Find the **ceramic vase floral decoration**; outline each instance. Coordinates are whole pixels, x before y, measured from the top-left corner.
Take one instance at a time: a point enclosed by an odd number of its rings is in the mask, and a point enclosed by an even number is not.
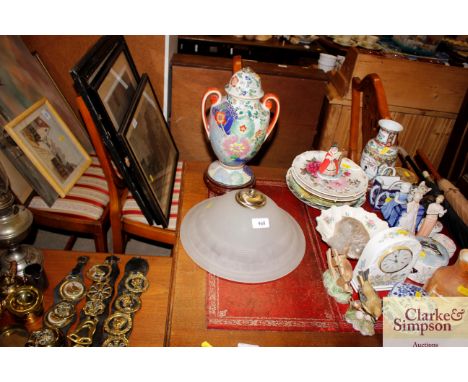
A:
[[[240,188],[251,185],[255,178],[250,168],[245,164],[257,154],[263,143],[273,131],[280,112],[280,105],[278,97],[271,93],[264,95],[261,85],[260,77],[248,67],[235,72],[229,83],[225,86],[226,96],[222,96],[221,92],[215,88],[209,89],[205,94],[202,101],[202,116],[205,130],[215,154],[219,160],[212,162],[207,171],[208,178],[215,183],[228,188]],[[209,98],[212,103],[208,119],[205,113],[205,104]],[[273,102],[276,103],[275,111],[270,122],[270,111]]]
[[[403,126],[395,121],[387,119],[381,119],[378,123],[380,128],[377,137],[371,139],[366,145],[362,153],[360,165],[364,170],[370,181],[374,179],[380,172],[379,169],[385,169],[389,167],[394,167],[397,159],[398,152],[398,148],[395,144],[397,139],[398,133],[403,130]]]

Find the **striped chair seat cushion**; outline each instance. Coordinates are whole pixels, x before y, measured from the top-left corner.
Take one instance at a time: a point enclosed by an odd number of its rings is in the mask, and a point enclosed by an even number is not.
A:
[[[40,210],[60,213],[76,217],[97,220],[101,217],[105,208],[109,202],[109,198],[108,185],[96,154],[90,154],[92,161],[91,165],[79,179],[71,190],[67,194],[65,198],[58,198],[50,208],[40,196],[34,196],[29,205],[30,208]]]
[[[179,199],[181,187],[182,174],[183,162],[178,162],[175,176],[170,213],[169,221],[167,229],[175,230],[177,226],[177,222],[179,203]],[[140,208],[131,194],[129,193],[123,207],[122,212],[123,219],[128,219],[132,221],[136,221],[141,223],[148,224],[148,223],[142,212]],[[158,227],[163,227],[161,225],[153,224],[153,226]]]

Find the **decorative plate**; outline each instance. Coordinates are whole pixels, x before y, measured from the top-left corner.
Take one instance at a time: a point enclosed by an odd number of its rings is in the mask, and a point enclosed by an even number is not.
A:
[[[449,254],[443,245],[429,237],[417,237],[422,246],[422,250],[418,257],[418,259],[413,268],[414,268],[413,272],[407,277],[413,281],[421,284],[425,284],[433,274],[437,268],[448,265],[449,261]]]
[[[402,282],[394,285],[394,286],[391,290],[388,295],[388,297],[423,297],[428,295],[427,293],[422,287],[407,283]]]
[[[327,209],[333,206],[349,205],[355,207],[359,207],[364,204],[366,199],[365,194],[356,200],[351,201],[349,202],[345,201],[341,201],[337,202],[316,196],[308,192],[297,183],[294,178],[292,174],[292,169],[290,168],[287,173],[286,178],[286,182],[290,191],[292,192],[294,196],[304,203],[311,207],[316,208],[322,210]]]
[[[365,173],[359,165],[347,158],[343,158],[340,164],[340,175],[335,178],[325,178],[318,176],[318,167],[326,155],[326,151],[308,151],[296,156],[292,164],[294,179],[304,188],[309,192],[313,194],[321,197],[338,201],[357,199],[366,192],[368,184],[368,179]]]
[[[454,254],[457,248],[456,245],[453,240],[446,235],[442,233],[435,233],[430,237],[441,244],[447,251],[449,255],[450,259]]]
[[[360,198],[365,197],[366,192],[355,196],[349,197],[339,197],[327,195],[324,195],[316,191],[308,189],[308,187],[295,172],[294,168],[291,167],[291,177],[294,182],[302,189],[314,198],[318,198],[322,200],[325,200],[334,204],[340,203],[343,204],[350,204],[354,202]]]
[[[342,218],[347,217],[354,218],[360,222],[361,222],[371,238],[379,232],[388,228],[388,223],[377,217],[376,213],[367,212],[361,207],[353,207],[345,205],[346,206],[334,206],[323,212],[316,218],[317,224],[316,230],[320,233],[323,241],[328,244],[335,232],[335,226]],[[359,257],[351,257],[355,259]]]

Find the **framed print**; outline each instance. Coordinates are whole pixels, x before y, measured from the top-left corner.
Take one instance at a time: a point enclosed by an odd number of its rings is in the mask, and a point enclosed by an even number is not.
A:
[[[123,36],[103,36],[80,60],[71,71],[71,75],[74,81],[74,86],[86,105],[100,134],[104,144],[119,172],[143,213],[149,224],[158,221],[159,217],[150,203],[151,196],[148,190],[143,187],[140,179],[124,164],[124,159],[129,155],[125,146],[118,136],[119,122],[127,111],[135,93],[140,78]]]
[[[102,69],[99,76],[95,78],[91,85],[93,89],[98,95],[115,129],[118,130],[129,107],[138,85],[138,76],[132,66],[124,49],[120,48],[115,50]]]
[[[90,165],[91,159],[84,149],[47,99],[43,98],[37,102],[6,125],[5,129],[11,137],[38,170],[61,197],[65,197],[67,193]]]
[[[119,131],[120,135],[130,154],[127,166],[134,168],[150,191],[152,198],[152,203],[156,208],[160,215],[161,224],[167,228],[171,203],[172,192],[178,157],[178,151],[164,118],[148,76],[144,74],[139,85],[132,105]]]
[[[87,150],[91,150],[92,146],[87,136],[85,129],[60,93],[51,79],[24,43],[20,36],[0,36],[0,148],[4,155],[0,159],[4,165],[11,183],[11,188],[15,195],[22,204],[26,204],[34,190],[50,206],[55,202],[59,195],[5,131],[3,127],[17,116],[22,113],[43,97],[47,98],[61,117],[72,131],[74,135]]]

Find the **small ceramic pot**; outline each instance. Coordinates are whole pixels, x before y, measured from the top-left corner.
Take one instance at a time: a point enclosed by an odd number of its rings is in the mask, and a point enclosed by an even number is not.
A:
[[[380,166],[390,167],[394,167],[397,159],[398,149],[396,145],[397,134],[403,130],[403,126],[397,122],[392,120],[382,119],[378,123],[380,128],[377,137],[371,139],[366,145],[363,151],[360,164],[368,176],[369,180],[373,180],[378,175]]]

